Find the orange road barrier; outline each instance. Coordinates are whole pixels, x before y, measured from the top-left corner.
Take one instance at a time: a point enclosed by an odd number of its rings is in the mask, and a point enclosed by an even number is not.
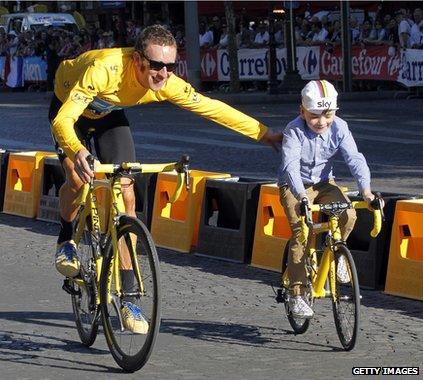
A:
[[[41,180],[44,158],[47,157],[55,157],[56,153],[51,152],[33,151],[29,152],[10,153],[8,165],[4,199],[3,212],[10,214],[33,218],[36,218],[41,192]]]
[[[423,199],[416,199],[414,200],[402,200],[397,202],[392,230],[388,266],[385,288],[385,293],[419,300],[423,300],[423,203]]]
[[[282,258],[285,246],[291,235],[291,230],[283,208],[279,200],[279,189],[277,184],[267,184],[261,186],[257,212],[257,216],[255,230],[251,265],[255,267],[281,272]]]
[[[178,200],[172,204],[168,201],[173,194],[177,183],[177,177],[176,173],[159,173],[157,180],[154,202],[151,226],[151,232],[154,240],[157,246],[187,253],[197,245],[201,206],[204,194],[205,182],[206,178],[225,178],[230,177],[230,174],[219,173],[194,170],[190,170],[191,187],[188,193],[184,187]]]

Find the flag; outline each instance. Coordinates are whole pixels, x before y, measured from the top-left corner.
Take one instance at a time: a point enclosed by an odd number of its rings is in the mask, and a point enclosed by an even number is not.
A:
[[[24,87],[23,72],[23,57],[16,56],[10,57],[9,55],[7,59],[6,57],[5,71],[6,85],[13,88],[18,87]],[[6,76],[7,71],[8,75]]]
[[[8,53],[5,57],[4,66],[2,74],[2,79],[3,79],[5,83],[10,72],[10,56]]]

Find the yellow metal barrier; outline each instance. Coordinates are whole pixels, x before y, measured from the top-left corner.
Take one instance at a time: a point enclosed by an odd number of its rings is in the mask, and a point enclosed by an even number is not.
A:
[[[43,165],[43,159],[46,157],[53,157],[57,154],[53,152],[32,151],[34,152],[28,152],[10,153],[7,171],[3,212],[10,214],[33,218],[36,217],[41,193],[41,180]]]
[[[199,223],[206,178],[228,178],[231,174],[217,173],[204,171],[190,170],[191,187],[188,193],[184,187],[178,200],[172,204],[168,201],[176,188],[177,178],[176,172],[166,173],[159,173],[156,186],[151,227],[151,232],[154,240],[157,246],[171,249],[182,252],[190,252],[192,247],[196,246],[198,237]]]
[[[285,246],[291,235],[291,230],[284,212],[284,210],[279,200],[279,190],[277,184],[267,184],[261,186],[258,205],[251,265],[255,267],[281,272],[281,268],[282,258]]]
[[[423,300],[423,203],[423,199],[417,199],[415,200],[403,200],[397,201],[392,230],[388,266],[385,287],[385,292],[388,294],[396,295],[419,300]]]

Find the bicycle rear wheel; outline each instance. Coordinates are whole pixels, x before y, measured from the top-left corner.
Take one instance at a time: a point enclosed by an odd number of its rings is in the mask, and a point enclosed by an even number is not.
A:
[[[106,245],[100,285],[102,319],[107,342],[110,350],[118,365],[126,371],[131,372],[138,370],[144,366],[152,352],[159,329],[160,323],[160,283],[158,258],[155,246],[148,230],[139,220],[128,216],[122,216],[117,227],[117,235],[120,249],[125,244],[131,256],[131,260],[134,271],[140,274],[141,282],[136,279],[134,288],[128,293],[131,297],[131,302],[141,310],[142,316],[148,323],[148,330],[145,334],[132,332],[124,328],[122,322],[122,294],[118,294],[118,290],[122,285],[114,274],[113,245],[110,239]]]
[[[282,287],[284,294],[284,305],[288,320],[295,334],[301,334],[305,333],[308,329],[310,324],[310,319],[301,318],[297,318],[293,316],[289,308],[288,302],[289,300],[289,288],[285,287],[284,288],[282,283]],[[288,262],[289,240],[285,247],[282,260],[282,275],[287,270]],[[304,295],[306,301],[312,308],[313,302],[312,293],[310,288],[311,287],[307,286],[306,291]]]
[[[96,338],[98,330],[98,308],[96,302],[97,287],[95,279],[96,279],[95,250],[93,246],[93,238],[89,227],[85,224],[80,241],[75,243],[77,243],[78,257],[80,261],[80,276],[70,280],[73,285],[72,304],[77,330],[82,343],[86,346],[91,346],[94,342]],[[79,216],[76,221],[78,224]]]
[[[356,344],[359,326],[360,308],[360,293],[357,273],[354,261],[349,250],[345,245],[342,244],[337,246],[335,253],[335,266],[331,266],[331,271],[330,275],[331,281],[332,302],[335,324],[339,339],[343,347],[347,351],[352,350]],[[331,272],[335,269],[335,273]]]

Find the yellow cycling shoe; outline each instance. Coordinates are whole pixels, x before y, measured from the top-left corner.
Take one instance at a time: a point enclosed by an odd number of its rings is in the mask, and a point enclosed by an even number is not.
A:
[[[122,304],[121,314],[122,316],[122,322],[125,329],[134,333],[141,334],[147,334],[149,327],[148,323],[143,316],[141,311],[139,307],[134,304],[130,302],[123,301]]]
[[[78,259],[76,246],[72,239],[62,243],[58,245],[55,257],[55,265],[58,272],[67,277],[74,277],[78,275],[80,270],[80,263]]]

